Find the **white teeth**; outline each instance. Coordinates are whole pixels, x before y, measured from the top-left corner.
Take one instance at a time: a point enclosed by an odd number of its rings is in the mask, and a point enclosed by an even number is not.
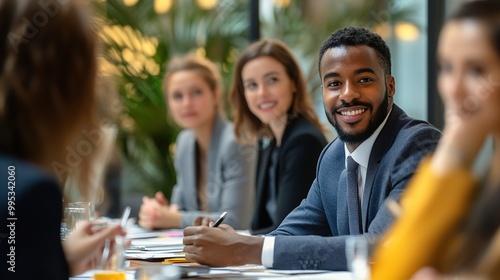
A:
[[[359,110],[349,111],[343,111],[342,110],[341,115],[345,115],[350,116],[360,114],[364,112],[366,110],[364,109],[357,109]]]
[[[271,107],[276,103],[274,102],[267,102],[269,103],[264,103],[259,105],[260,108],[262,109],[266,109]]]

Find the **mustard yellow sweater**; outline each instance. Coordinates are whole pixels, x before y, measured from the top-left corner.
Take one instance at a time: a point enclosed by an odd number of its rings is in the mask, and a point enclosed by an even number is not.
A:
[[[401,280],[408,279],[419,269],[426,266],[431,266],[443,272],[450,266],[452,261],[449,253],[453,244],[459,237],[458,227],[469,210],[476,191],[477,182],[470,170],[455,170],[441,177],[436,176],[430,166],[430,159],[426,158],[421,163],[401,200],[402,214],[388,231],[375,251],[372,266],[372,280]]]

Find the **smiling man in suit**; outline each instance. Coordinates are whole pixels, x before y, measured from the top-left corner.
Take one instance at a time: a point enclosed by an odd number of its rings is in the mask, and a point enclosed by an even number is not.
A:
[[[324,42],[319,55],[319,72],[322,84],[324,106],[327,117],[339,135],[323,151],[318,161],[316,178],[307,196],[297,208],[289,214],[277,229],[265,237],[240,235],[227,225],[211,228],[203,226],[185,228],[184,242],[186,259],[208,265],[219,266],[255,263],[278,269],[321,269],[346,270],[345,239],[352,235],[364,235],[369,242],[375,242],[393,221],[392,215],[384,202],[387,198],[398,201],[420,160],[434,150],[441,133],[428,123],[408,117],[401,108],[394,104],[395,80],[391,73],[390,50],[380,36],[364,28],[347,27],[336,31]],[[348,165],[356,168],[348,171]]]

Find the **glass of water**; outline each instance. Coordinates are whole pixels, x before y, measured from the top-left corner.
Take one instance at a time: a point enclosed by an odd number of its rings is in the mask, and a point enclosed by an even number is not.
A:
[[[92,202],[72,202],[67,204],[65,211],[64,219],[66,223],[66,235],[71,234],[77,227],[78,222],[83,221],[92,221],[94,217],[94,206]]]
[[[370,280],[369,254],[369,246],[368,242],[366,238],[362,236],[349,236],[346,240],[346,254],[347,264],[352,274],[352,279],[359,280]]]

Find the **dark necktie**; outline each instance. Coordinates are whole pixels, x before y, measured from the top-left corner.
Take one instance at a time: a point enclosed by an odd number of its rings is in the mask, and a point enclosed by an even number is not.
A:
[[[360,217],[359,203],[358,190],[358,164],[350,155],[347,159],[347,189],[348,209],[349,227],[350,235],[361,234]]]

